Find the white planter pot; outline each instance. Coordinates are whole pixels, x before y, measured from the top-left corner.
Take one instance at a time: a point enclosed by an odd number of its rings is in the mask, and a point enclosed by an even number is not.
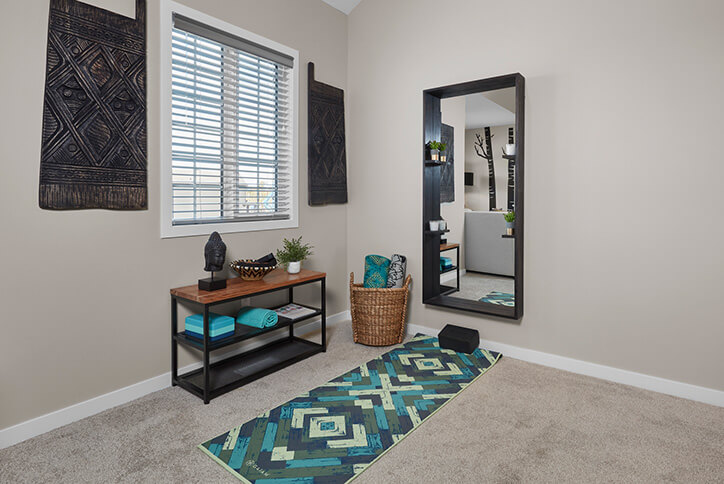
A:
[[[294,261],[296,262],[292,262],[288,263],[288,267],[287,269],[288,273],[293,274],[299,273],[301,269],[301,261]]]

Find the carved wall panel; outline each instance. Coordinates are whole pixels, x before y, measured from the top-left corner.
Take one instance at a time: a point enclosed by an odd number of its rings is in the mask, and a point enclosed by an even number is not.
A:
[[[145,0],[136,0],[136,18],[132,19],[73,0],[51,0],[50,5],[41,155],[39,202],[43,209],[81,209],[98,208],[135,210],[147,208],[146,75]]]
[[[332,203],[347,203],[347,196],[346,148],[345,133],[344,102],[344,91],[329,85],[314,80],[314,64],[310,62],[308,66],[308,93],[309,97],[308,116],[308,205],[322,205]]]

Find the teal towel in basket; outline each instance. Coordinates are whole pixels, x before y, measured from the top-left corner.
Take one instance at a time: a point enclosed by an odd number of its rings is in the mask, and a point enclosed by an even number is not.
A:
[[[272,310],[262,308],[248,307],[243,307],[238,313],[236,319],[236,323],[259,328],[267,328],[276,325],[278,321],[278,314]]]

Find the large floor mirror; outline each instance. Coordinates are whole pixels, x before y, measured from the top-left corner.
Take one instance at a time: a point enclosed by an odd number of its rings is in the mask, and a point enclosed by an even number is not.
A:
[[[424,172],[423,207],[423,299],[426,304],[520,320],[523,314],[524,166],[524,77],[518,73],[425,90],[423,94]]]

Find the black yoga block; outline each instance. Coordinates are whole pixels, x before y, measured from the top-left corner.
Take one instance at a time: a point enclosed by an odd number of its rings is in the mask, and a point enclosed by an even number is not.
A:
[[[479,333],[477,330],[449,324],[442,329],[438,336],[440,347],[453,350],[457,352],[472,354],[479,346]]]

